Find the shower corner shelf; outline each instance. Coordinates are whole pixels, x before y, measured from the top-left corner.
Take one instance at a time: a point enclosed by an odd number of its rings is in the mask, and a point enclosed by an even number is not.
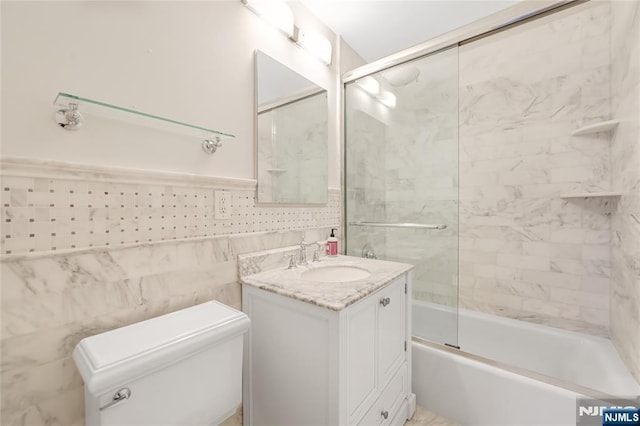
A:
[[[605,191],[601,192],[594,192],[570,193],[561,195],[560,198],[566,199],[577,198],[585,198],[608,197],[618,197],[622,195],[621,193],[617,192],[608,192]]]
[[[581,127],[577,129],[572,132],[572,136],[581,136],[600,132],[604,132],[609,131],[617,127],[620,121],[617,120],[608,120],[592,124]]]
[[[203,141],[202,148],[207,154],[213,154],[222,144],[222,140],[235,138],[235,135],[151,114],[86,98],[63,92],[59,92],[54,101],[54,105],[59,108],[56,112],[55,117],[57,124],[65,130],[78,130],[84,123],[82,112],[98,115],[102,117],[172,132],[199,138]]]

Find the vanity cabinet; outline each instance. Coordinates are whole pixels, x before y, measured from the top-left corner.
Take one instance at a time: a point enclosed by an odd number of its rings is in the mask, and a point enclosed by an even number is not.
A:
[[[410,408],[415,405],[410,383],[410,360],[409,299],[412,273],[406,272],[371,294],[340,310],[333,310],[314,305],[312,301],[303,301],[248,285],[243,285],[243,310],[251,318],[251,327],[246,336],[244,382],[244,425],[402,425],[410,415]]]

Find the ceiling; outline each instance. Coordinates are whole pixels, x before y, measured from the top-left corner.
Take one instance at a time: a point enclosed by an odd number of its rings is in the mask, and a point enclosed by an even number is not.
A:
[[[515,4],[519,0],[417,0],[413,1],[399,0],[301,0],[317,17],[338,34],[367,62],[371,62],[402,50],[469,23]]]

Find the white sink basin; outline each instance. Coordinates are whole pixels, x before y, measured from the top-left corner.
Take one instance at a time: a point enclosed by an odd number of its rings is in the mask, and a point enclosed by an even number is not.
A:
[[[306,280],[322,282],[346,282],[358,280],[366,278],[371,275],[369,271],[358,267],[347,265],[326,265],[307,270],[302,273],[301,278]]]

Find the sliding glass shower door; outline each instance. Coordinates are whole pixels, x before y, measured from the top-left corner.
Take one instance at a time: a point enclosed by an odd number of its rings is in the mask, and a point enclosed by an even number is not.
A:
[[[457,345],[458,267],[458,48],[454,47],[383,71],[346,84],[345,204],[346,216],[346,254],[410,263],[415,266],[413,277],[413,335],[436,342]]]

